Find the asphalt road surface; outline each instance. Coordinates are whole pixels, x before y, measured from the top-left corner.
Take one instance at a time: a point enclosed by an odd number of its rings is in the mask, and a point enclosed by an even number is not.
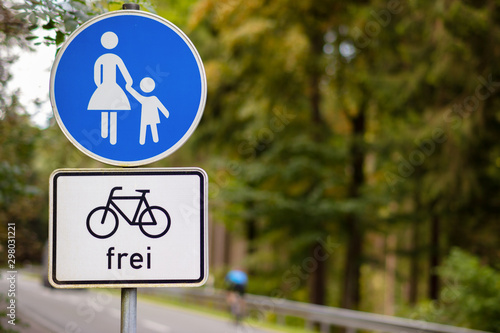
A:
[[[22,333],[47,333],[51,332],[64,333],[94,333],[103,332],[107,333],[120,332],[120,296],[105,290],[57,290],[42,286],[41,280],[26,277],[21,274],[16,274],[15,285],[15,297],[8,297],[9,291],[13,289],[8,273],[2,270],[0,282],[0,293],[2,297],[2,310],[13,298],[15,302],[16,327],[11,326],[7,322],[11,318],[5,317],[0,319],[4,327],[14,328]],[[268,331],[261,330],[247,324],[237,327],[229,321],[198,313],[139,300],[137,306],[137,333],[144,333],[241,333],[270,333]],[[22,327],[20,323],[26,324]]]

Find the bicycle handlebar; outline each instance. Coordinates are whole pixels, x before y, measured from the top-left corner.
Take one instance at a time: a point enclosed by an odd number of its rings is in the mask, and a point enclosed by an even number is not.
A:
[[[110,193],[111,198],[116,190],[121,190],[124,188],[121,186],[117,186],[111,189]],[[134,190],[137,192],[145,194],[146,193],[150,193],[150,190],[148,189],[142,189],[138,190]]]

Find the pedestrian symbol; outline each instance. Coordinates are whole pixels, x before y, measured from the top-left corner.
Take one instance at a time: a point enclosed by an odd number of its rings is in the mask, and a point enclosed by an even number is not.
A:
[[[127,84],[132,84],[132,79],[122,59],[118,56],[112,53],[106,53],[99,57],[96,62],[94,68],[94,81],[97,87],[90,100],[88,107],[89,110],[130,110],[130,104],[126,95],[116,81],[117,69],[121,72]],[[108,49],[112,49],[116,47],[118,43],[118,36],[112,32],[107,32],[102,35],[101,41],[104,48]]]
[[[139,141],[141,145],[145,145],[146,131],[146,127],[149,126],[151,131],[153,140],[155,143],[159,141],[157,126],[160,121],[158,110],[160,110],[165,116],[167,119],[169,116],[169,112],[156,96],[144,96],[140,94],[132,88],[131,84],[127,84],[127,89],[139,102],[142,106],[141,116],[140,137]],[[143,92],[148,93],[154,90],[155,86],[154,80],[146,76],[141,82],[140,86]]]
[[[196,50],[185,34],[167,20],[146,12],[128,10],[107,13],[90,20],[72,34],[59,52],[51,72],[51,101],[57,121],[64,133],[76,147],[88,155],[104,163],[122,166],[138,166],[156,161],[172,153],[186,141],[195,129],[202,115],[206,98],[206,78],[202,62]]]
[[[94,68],[94,81],[97,87],[90,100],[88,106],[88,110],[101,110],[102,121],[101,124],[101,134],[102,138],[107,138],[109,133],[111,144],[116,144],[117,138],[117,110],[131,110],[130,104],[125,93],[117,83],[117,68],[128,84],[132,84],[132,79],[122,59],[118,56],[112,53],[106,53],[99,57],[96,62]],[[118,37],[112,32],[107,32],[102,35],[101,42],[103,47],[110,50],[116,47],[118,43]],[[109,125],[111,127],[108,132]]]

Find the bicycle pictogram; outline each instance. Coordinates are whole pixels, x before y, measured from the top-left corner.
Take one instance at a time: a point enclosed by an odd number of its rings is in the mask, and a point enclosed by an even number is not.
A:
[[[122,190],[119,186],[111,189],[106,205],[97,207],[92,210],[87,217],[86,225],[90,234],[97,238],[104,239],[110,237],[118,230],[119,220],[118,214],[120,214],[127,223],[132,226],[138,226],[144,235],[151,238],[158,238],[166,234],[170,228],[171,224],[171,220],[169,214],[163,207],[157,206],[150,206],[146,197],[150,190],[144,189],[134,190],[142,194],[137,196],[121,196],[115,195],[115,191]],[[125,212],[120,208],[116,201],[137,200],[138,202],[133,218],[129,218]]]

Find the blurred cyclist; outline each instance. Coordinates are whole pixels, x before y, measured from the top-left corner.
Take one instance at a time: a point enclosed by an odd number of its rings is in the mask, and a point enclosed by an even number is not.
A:
[[[244,295],[246,290],[246,287],[248,282],[248,278],[246,273],[240,270],[235,269],[228,272],[225,278],[225,282],[228,290],[227,298],[226,300],[230,308],[231,312],[234,317],[237,325],[244,316],[246,310],[245,307]]]

